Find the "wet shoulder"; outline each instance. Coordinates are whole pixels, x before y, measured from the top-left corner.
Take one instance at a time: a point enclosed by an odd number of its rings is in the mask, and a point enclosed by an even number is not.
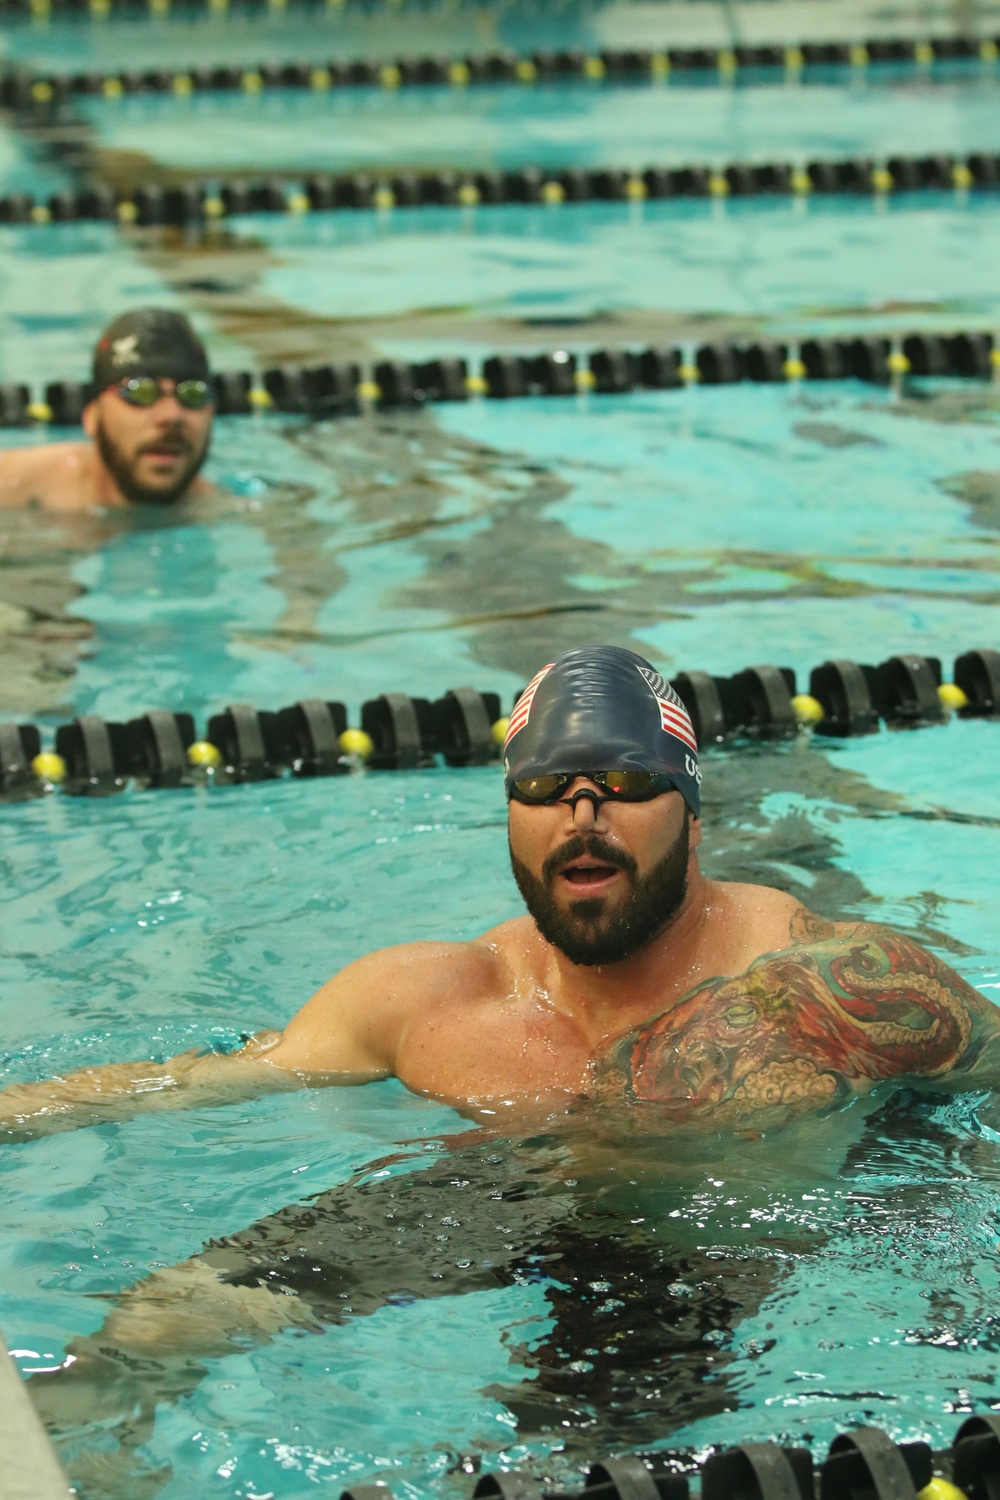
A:
[[[595,1067],[602,1085],[634,1099],[658,1102],[686,1111],[722,1108],[737,1115],[776,1106],[833,1103],[875,1080],[900,1075],[941,1075],[961,1065],[973,1042],[982,999],[954,972],[908,936],[871,924],[833,924],[799,907],[791,916],[789,936],[783,947],[760,955],[740,974],[703,981],[657,1017],[619,1039]]]
[[[488,944],[478,940],[467,942],[429,941],[416,942],[380,949],[359,959],[337,978],[349,975],[354,982],[363,980],[369,993],[377,992],[402,998],[418,1005],[429,998],[441,998],[446,995],[473,995],[493,992],[501,969],[501,961]]]
[[[84,469],[91,445],[75,441],[14,448],[0,452],[0,504],[20,506],[36,506],[42,509],[60,511],[80,509],[88,502],[83,490]]]

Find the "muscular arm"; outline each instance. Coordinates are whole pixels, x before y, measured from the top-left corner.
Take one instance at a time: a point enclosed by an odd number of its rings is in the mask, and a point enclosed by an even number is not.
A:
[[[868,923],[833,926],[805,912],[798,930],[813,937],[812,953],[829,992],[829,1001],[845,1023],[863,1031],[872,1049],[866,1064],[862,1046],[857,1059],[862,1076],[881,1077],[903,1074],[949,1080],[963,1087],[972,1074],[984,1079],[990,1074],[1000,1083],[1000,1072],[995,1061],[1000,1040],[1000,1010],[955,971],[914,940],[890,928]]]
[[[21,1140],[151,1111],[214,1106],[236,1102],[268,1092],[311,1086],[362,1083],[392,1075],[398,1038],[409,1015],[440,981],[442,964],[463,946],[422,943],[381,951],[354,962],[323,986],[294,1017],[284,1032],[262,1032],[237,1052],[225,1055],[188,1052],[159,1065],[151,1062],[123,1063],[81,1070],[55,1080],[16,1085],[0,1091],[0,1138]]]
[[[793,947],[761,957],[739,977],[712,980],[685,996],[657,1020],[620,1040],[599,1070],[608,1081],[617,1076],[632,1097],[663,1103],[684,1112],[719,1111],[725,1116],[752,1114],[771,1108],[832,1103],[887,1077],[920,1075],[956,1087],[1000,1077],[1000,1013],[957,974],[907,936],[870,924],[833,926],[803,913],[792,921]]]

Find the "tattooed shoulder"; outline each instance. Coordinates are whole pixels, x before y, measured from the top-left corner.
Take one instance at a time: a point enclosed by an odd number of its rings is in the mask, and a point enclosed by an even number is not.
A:
[[[826,941],[835,936],[836,928],[834,924],[820,917],[803,906],[799,906],[792,915],[789,925],[790,940],[794,944]]]
[[[873,925],[835,926],[805,913],[792,919],[803,936],[789,949],[762,956],[741,976],[711,979],[675,1002],[661,1015],[619,1039],[593,1066],[601,1086],[688,1112],[712,1109],[738,1114],[775,1106],[833,1103],[866,1084],[887,1077],[909,1075],[937,1077],[970,1065],[984,1041],[998,1032],[998,1013],[965,981],[909,937]]]

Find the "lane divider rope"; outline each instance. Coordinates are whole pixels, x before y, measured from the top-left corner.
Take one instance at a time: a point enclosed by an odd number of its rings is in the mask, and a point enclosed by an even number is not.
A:
[[[275,367],[262,371],[220,371],[213,376],[217,414],[228,416],[273,412],[324,420],[368,411],[419,409],[427,404],[468,400],[627,394],[637,390],[663,390],[742,383],[789,383],[851,379],[903,388],[913,377],[955,377],[978,380],[1000,380],[1000,342],[987,330],[805,339],[800,343],[715,341],[691,347],[605,348],[580,353],[564,350],[533,354],[507,353],[488,356],[474,368],[465,358],[447,357],[412,363],[397,360],[379,361],[370,370],[352,362]],[[0,383],[0,427],[77,424],[94,392],[89,382],[63,379],[49,382],[39,394],[20,382]]]
[[[36,725],[0,723],[0,799],[26,801],[59,787],[72,794],[104,796],[122,791],[131,779],[143,787],[175,787],[209,783],[222,785],[296,777],[340,775],[365,765],[374,770],[416,769],[435,765],[439,756],[453,767],[488,764],[499,757],[508,725],[498,694],[460,686],[434,702],[399,692],[385,693],[362,704],[360,726],[350,727],[343,702],[311,698],[274,712],[236,703],[209,717],[205,736],[199,737],[191,713],[155,709],[124,724],[85,714],[56,727],[53,748],[45,747]],[[882,723],[896,729],[940,724],[956,713],[961,718],[1000,718],[1000,650],[976,649],[956,658],[951,681],[943,681],[941,658],[902,653],[874,666],[843,659],[827,660],[810,673],[808,692],[799,692],[793,669],[758,663],[726,678],[694,670],[677,674],[671,682],[689,712],[700,749],[791,739],[804,732],[839,738],[874,733]]]
[[[597,201],[639,203],[649,200],[704,199],[845,194],[883,199],[900,192],[946,192],[962,197],[972,191],[1000,190],[1000,152],[980,152],[963,156],[944,154],[789,161],[737,162],[721,165],[651,166],[641,170],[622,168],[571,168],[549,171],[533,165],[514,170],[401,172],[383,177],[369,173],[314,174],[304,178],[270,177],[264,180],[192,181],[170,187],[154,181],[123,192],[107,184],[61,190],[44,199],[17,192],[0,196],[0,224],[52,224],[102,221],[142,227],[207,225],[246,215],[299,215],[343,211],[388,211],[411,207],[460,207],[468,210],[505,204],[559,205]]]
[[[164,94],[182,98],[198,93],[223,91],[255,95],[275,88],[323,93],[343,87],[407,88],[449,85],[455,88],[506,83],[523,87],[546,81],[581,78],[593,83],[646,80],[658,84],[674,75],[707,74],[727,83],[744,70],[798,75],[819,69],[865,70],[873,65],[906,65],[925,71],[936,63],[973,60],[992,66],[1000,55],[1000,36],[954,33],[920,38],[883,36],[851,42],[809,41],[794,44],[723,47],[678,47],[665,49],[539,50],[522,55],[510,50],[454,57],[438,55],[404,56],[385,61],[366,58],[261,63],[248,66],[213,64],[174,69],[129,69],[118,72],[40,73],[13,70],[0,78],[0,105],[20,110],[55,109],[74,97],[90,95],[113,99],[139,94]]]
[[[808,1447],[781,1446],[780,1440],[749,1442],[712,1452],[707,1458],[696,1458],[689,1449],[607,1457],[588,1466],[583,1490],[557,1495],[548,1492],[530,1470],[502,1470],[483,1474],[474,1485],[471,1500],[693,1500],[730,1500],[737,1495],[743,1500],[855,1500],[861,1492],[875,1500],[983,1500],[992,1493],[1000,1477],[1000,1416],[992,1411],[964,1419],[949,1452],[934,1452],[926,1441],[896,1441],[881,1429],[871,1426],[840,1432],[832,1439],[826,1458],[816,1461]],[[352,1484],[340,1500],[393,1500],[392,1492],[382,1483]]]

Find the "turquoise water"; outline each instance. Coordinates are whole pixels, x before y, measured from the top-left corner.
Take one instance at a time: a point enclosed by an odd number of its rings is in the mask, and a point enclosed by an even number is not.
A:
[[[51,1420],[78,1491],[92,1500],[201,1496],[290,1500],[379,1475],[410,1500],[468,1494],[462,1460],[518,1464],[565,1484],[603,1452],[784,1436],[816,1447],[858,1420],[948,1444],[963,1412],[995,1398],[999,1117],[985,1095],[935,1101],[888,1089],[839,1113],[754,1141],[572,1111],[542,1126],[473,1130],[455,1111],[387,1083],[137,1119],[1,1149],[0,1327]],[[548,653],[585,641],[629,642],[668,672],[772,661],[800,674],[831,654],[875,661],[903,649],[942,655],[996,644],[1000,494],[996,388],[925,382],[894,392],[853,385],[735,388],[453,406],[315,425],[275,416],[218,421],[209,472],[227,495],[185,512],[56,519],[2,514],[2,717],[52,725],[77,712],[122,718],[159,706],[206,714],[236,699],[273,709],[308,694],[360,702],[391,688],[432,696],[465,682],[510,698]],[[702,337],[710,330],[780,334],[996,323],[994,202],[926,195],[891,202],[616,206],[242,220],[217,237],[122,234],[106,225],[0,229],[0,372],[4,379],[84,374],[86,345],[121,304],[154,299],[192,310],[218,364],[247,366],[285,357],[401,354]],[[0,808],[2,1078],[46,1078],[82,1065],[233,1045],[249,1030],[283,1024],[324,978],[371,947],[426,938],[466,938],[516,913],[498,769],[485,767],[36,802]],[[712,875],[781,886],[830,917],[877,917],[927,942],[991,999],[1000,995],[996,723],[958,722],[830,745],[817,739],[706,756],[704,864]],[[115,1295],[230,1235],[211,1255],[252,1256],[318,1194],[306,1243],[326,1268],[313,1322],[180,1361],[155,1350],[124,1391],[44,1378],[103,1324]],[[883,141],[896,97],[909,150],[985,144],[990,90],[910,81],[837,117],[837,89],[691,91],[690,135],[735,156],[777,129],[804,145],[812,96],[817,140],[835,128]],[[510,119],[512,154],[551,133],[555,149],[594,149],[612,93],[567,91],[560,108]],[[621,137],[654,139],[682,92],[634,91]],[[153,34],[115,26],[86,32],[96,53]],[[468,95],[468,149],[495,150],[490,127]],[[292,151],[280,100],[270,118],[281,161]],[[179,109],[162,160],[196,135]],[[256,58],[269,31],[236,31]],[[37,33],[52,48],[85,30]],[[385,100],[384,126],[412,106]],[[233,132],[257,120],[236,101]]]
[[[265,295],[326,317],[400,318],[427,310],[460,316],[473,343],[479,319],[538,323],[539,330],[520,334],[521,343],[550,348],[554,338],[594,341],[586,322],[603,316],[602,335],[615,336],[614,319],[639,308],[652,317],[697,318],[687,329],[710,337],[714,322],[783,337],[841,332],[848,319],[867,328],[993,326],[1000,316],[993,262],[1000,201],[986,196],[955,205],[929,194],[912,194],[883,208],[868,201],[732,203],[594,204],[461,210],[395,210],[390,216],[336,214],[239,220],[241,230],[270,249],[274,258],[263,267],[258,288]],[[380,336],[395,353],[413,333],[382,326]],[[443,336],[459,353],[463,328],[455,324]],[[629,342],[641,336],[641,318],[624,325]]]
[[[40,161],[38,153],[31,151],[13,131],[0,127],[0,195],[12,193],[50,194],[68,185],[65,174]]]
[[[600,342],[694,341],[734,335],[794,338],[841,332],[996,326],[1000,318],[993,262],[999,204],[987,196],[953,204],[937,195],[912,194],[896,199],[884,210],[868,202],[681,204],[588,204],[541,208],[397,210],[390,215],[319,214],[305,219],[261,216],[234,221],[233,238],[195,248],[176,282],[148,236],[121,237],[107,224],[0,227],[0,375],[5,379],[86,378],[90,344],[121,305],[153,301],[184,306],[190,285],[209,295],[193,313],[219,367],[243,368],[281,356],[258,355],[240,327],[220,328],[210,315],[214,295],[246,312],[248,328],[259,300],[327,323],[321,340],[298,358],[356,356],[360,336],[366,356],[421,358],[444,352],[483,357],[502,343],[527,350],[562,343],[587,349]]]
[[[622,86],[577,82],[498,87],[336,90],[318,96],[308,91],[271,91],[248,98],[229,94],[198,95],[183,103],[156,95],[82,100],[78,108],[91,125],[99,148],[138,153],[156,164],[201,175],[236,171],[327,170],[444,166],[474,170],[517,167],[529,162],[553,169],[769,159],[805,161],[814,156],[909,153],[917,139],[923,152],[967,153],[1000,147],[1000,71],[975,65],[960,79],[934,78],[914,73],[858,78],[848,74],[803,82],[739,82],[721,89],[713,79]]]
[[[203,7],[173,6],[170,16],[155,20],[122,11],[97,21],[58,14],[42,22],[7,22],[1,44],[5,56],[36,68],[108,70],[133,66],[136,55],[154,54],[157,67],[190,67],[193,60],[230,64],[307,59],[455,55],[513,49],[523,53],[543,47],[655,46],[692,34],[691,45],[728,45],[732,37],[732,21],[721,4],[701,2],[692,16],[683,5],[563,4],[455,5],[446,0],[442,3],[394,8],[389,27],[380,8],[355,5],[311,9],[275,6],[251,15],[235,6],[228,15],[211,14]]]
[[[99,1328],[107,1294],[317,1192],[336,1226],[345,1210],[368,1226],[365,1255],[377,1253],[388,1212],[412,1225],[391,1302],[369,1316],[238,1348],[192,1372],[152,1368],[141,1389],[160,1405],[137,1450],[119,1451],[109,1419],[74,1423],[61,1451],[88,1494],[128,1494],[164,1465],[155,1493],[295,1496],[379,1471],[403,1494],[453,1493],[459,1453],[567,1478],[597,1450],[786,1435],[820,1444],[850,1420],[948,1441],[955,1417],[992,1376],[997,1194],[992,1105],[979,1096],[937,1105],[890,1097],[740,1150],[715,1137],[685,1145],[568,1116],[526,1143],[505,1135],[483,1154],[456,1113],[387,1084],[133,1121],[3,1150],[0,1167],[19,1220],[4,1239],[0,1319],[26,1373],[53,1368],[71,1341]],[[994,533],[962,493],[961,476],[996,463],[996,417],[951,409],[958,393],[944,384],[920,401],[860,388],[724,390],[448,408],[430,416],[306,426],[274,419],[220,422],[212,472],[237,494],[227,511],[194,524],[125,519],[72,566],[93,638],[74,680],[74,708],[118,717],[160,704],[205,711],[239,697],[273,708],[308,691],[359,699],[390,686],[435,693],[464,680],[508,694],[553,641],[629,639],[664,666],[728,671],[762,658],[804,669],[831,652],[870,658],[901,648],[953,652],[992,640],[997,591]],[[45,1077],[79,1064],[233,1043],[248,1029],[283,1023],[327,974],[374,945],[474,933],[516,912],[497,771],[486,767],[76,801],[60,796],[4,812],[6,1077]],[[956,723],[924,732],[710,757],[706,777],[707,869],[784,886],[836,916],[876,915],[928,940],[988,995],[1000,989],[993,723]],[[628,1273],[680,1306],[668,1376],[655,1320]],[[496,1231],[493,1194],[527,1185],[542,1218]],[[306,626],[299,557],[314,557],[308,589],[327,595]],[[852,1285],[857,1305],[831,1323],[829,1308]],[[434,1278],[466,1275],[472,1287],[438,1292]],[[602,610],[530,615],[586,601]],[[581,1274],[602,1293],[566,1292]]]
[[[211,14],[200,6],[173,5],[169,17],[154,19],[120,10],[98,21],[59,13],[43,21],[7,21],[0,44],[3,55],[35,67],[112,69],[133,66],[136,55],[152,54],[158,67],[187,67],[195,60],[230,63],[338,57],[458,56],[510,48],[523,54],[537,48],[596,50],[606,47],[730,46],[742,40],[768,41],[785,36],[789,18],[784,12],[777,18],[770,7],[702,0],[695,6],[679,3],[590,3],[586,0],[553,3],[455,4],[450,0],[432,2],[394,7],[389,26],[380,6],[270,6],[250,15],[236,4],[227,15]],[[866,35],[887,33],[885,16],[862,5],[851,19],[841,18],[833,4],[794,17],[795,33],[803,37],[843,35],[844,25]],[[897,2],[892,29],[918,38],[952,30],[951,13],[926,0],[913,12]]]
[[[69,570],[81,595],[68,612],[92,627],[96,649],[77,667],[72,698],[78,710],[120,719],[158,705],[206,712],[227,701],[248,699],[267,707],[328,691],[357,709],[364,697],[397,688],[434,696],[466,679],[508,696],[522,685],[549,630],[562,640],[631,634],[671,673],[696,666],[723,675],[746,665],[746,654],[794,667],[804,685],[810,668],[833,654],[866,659],[932,646],[945,659],[993,639],[1000,583],[995,534],[975,477],[996,472],[997,424],[990,411],[949,409],[957,391],[944,383],[921,400],[863,386],[731,388],[520,402],[474,402],[408,418],[359,418],[310,427],[292,418],[220,420],[209,471],[234,497],[189,525],[174,515],[108,518],[98,547],[78,553]],[[23,700],[11,710],[30,715],[35,705]],[[498,575],[494,557],[510,559]]]
[[[90,343],[120,306],[150,301],[184,306],[191,285],[208,294],[194,314],[219,367],[238,368],[283,357],[275,351],[259,358],[237,325],[220,328],[211,315],[213,296],[246,311],[248,334],[259,302],[332,322],[304,357],[356,355],[359,337],[367,354],[418,359],[444,352],[482,356],[504,342],[527,350],[563,342],[587,349],[600,342],[671,341],[737,334],[791,338],[861,329],[993,327],[1000,323],[994,251],[1000,202],[988,196],[953,202],[939,195],[911,193],[882,208],[866,200],[708,204],[594,204],[466,210],[397,210],[390,214],[321,214],[304,218],[258,216],[234,221],[232,237],[194,247],[179,277],[148,235],[121,236],[105,224],[0,227],[0,375],[4,379],[86,378]],[[352,323],[351,340],[338,326]]]

